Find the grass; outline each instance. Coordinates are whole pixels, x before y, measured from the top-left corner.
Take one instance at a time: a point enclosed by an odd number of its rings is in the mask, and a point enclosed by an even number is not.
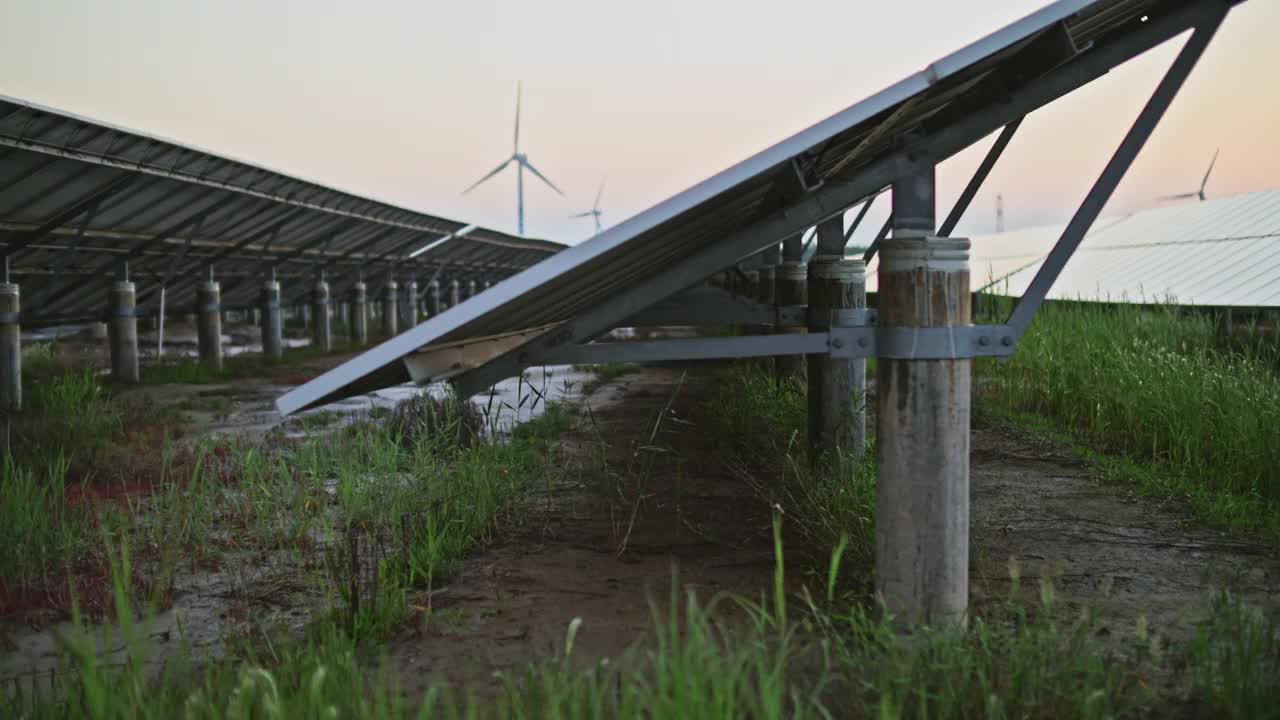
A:
[[[232,356],[224,356],[220,370],[193,358],[144,365],[140,371],[140,382],[144,384],[209,384],[244,378],[275,377],[299,372],[299,365],[309,360],[360,349],[343,338],[334,335],[333,350],[328,354],[315,347],[309,346],[284,348],[282,359],[274,360],[257,353],[244,353]]]
[[[595,376],[583,385],[583,395],[589,395],[599,388],[627,374],[634,372],[638,369],[636,365],[620,362],[611,362],[597,365],[582,365],[574,366],[573,369],[580,372],[590,372]]]
[[[517,497],[559,470],[552,446],[573,420],[568,409],[552,404],[540,419],[516,426],[509,442],[460,443],[448,401],[427,413],[429,429],[413,434],[365,422],[295,444],[246,443],[198,447],[192,466],[166,460],[187,479],[150,498],[144,524],[127,515],[98,522],[77,516],[57,478],[6,468],[0,488],[0,541],[14,552],[0,556],[3,577],[34,577],[23,558],[39,555],[41,567],[56,568],[98,537],[96,552],[111,564],[111,601],[123,634],[135,636],[127,663],[109,666],[95,655],[84,617],[65,646],[68,669],[51,694],[24,698],[22,686],[0,688],[0,700],[36,718],[516,717],[579,718],[612,717],[1103,718],[1151,713],[1158,679],[1170,673],[1185,679],[1187,691],[1173,700],[1206,716],[1276,717],[1280,702],[1280,642],[1275,619],[1225,594],[1215,599],[1189,647],[1171,646],[1142,623],[1132,630],[1099,626],[1087,610],[1063,611],[1046,581],[1037,604],[1022,605],[1016,575],[1007,600],[990,602],[963,627],[904,629],[840,590],[846,582],[865,583],[873,534],[874,477],[869,453],[814,472],[804,458],[805,406],[802,391],[744,363],[724,373],[709,406],[734,470],[781,509],[814,566],[813,549],[834,547],[824,571],[809,574],[816,591],[785,592],[782,516],[774,518],[774,583],[758,598],[677,591],[654,605],[649,636],[622,656],[587,665],[573,650],[582,620],[570,623],[558,654],[502,676],[493,695],[476,696],[476,688],[433,687],[422,696],[404,696],[393,668],[378,659],[373,644],[403,625],[414,599],[425,598],[459,567],[459,561],[507,523]],[[322,559],[314,577],[327,601],[305,635],[238,644],[222,659],[175,663],[159,678],[147,675],[136,623],[156,602],[137,602],[136,570],[173,564],[173,556],[215,552],[229,539],[256,552],[299,552],[320,542]],[[1153,477],[1165,478],[1188,457],[1158,450],[1165,444],[1108,445],[1078,416],[1049,410],[1076,406],[1062,398],[1044,406],[996,405],[1004,417],[1042,412],[1052,427],[1076,434],[1145,461]],[[1077,356],[1051,347],[1039,371],[1016,367],[1022,356],[985,376],[990,390],[1009,382],[1010,398],[1040,398],[1039,382],[1058,377],[1053,363]],[[1249,364],[1256,359],[1188,343],[1173,351],[1201,363]],[[1150,408],[1185,408],[1121,383],[1111,393],[1131,392]],[[1166,492],[1185,491],[1195,474],[1162,481]],[[1238,477],[1223,477],[1210,490],[1232,492]],[[1098,414],[1113,429],[1115,408]],[[1164,424],[1131,432],[1170,433]],[[1100,380],[1121,381],[1112,371],[1100,371]]]
[[[843,541],[848,544],[843,557],[849,568],[869,568],[874,549],[875,470],[873,441],[860,454],[844,453],[815,468],[806,457],[807,408],[804,388],[796,382],[777,382],[768,368],[755,363],[737,363],[717,376],[717,392],[706,405],[712,430],[729,449],[729,468],[768,502],[783,509],[793,528],[807,536],[809,546],[821,553]],[[864,573],[859,584],[866,585],[870,578]]]
[[[1222,348],[1208,319],[1184,316],[1171,308],[1115,308],[1075,304],[1045,307],[1019,345],[1017,356],[1007,362],[980,361],[979,409],[1016,420],[1025,413],[1045,418],[1055,430],[1066,432],[1106,454],[1131,458],[1152,469],[1142,487],[1155,497],[1187,504],[1198,518],[1220,527],[1260,532],[1273,541],[1280,542],[1280,445],[1275,442],[1275,428],[1280,426],[1280,381],[1269,346],[1249,345],[1244,352]]]
[[[24,698],[22,687],[0,689],[5,701],[31,718],[279,718],[302,717],[387,718],[470,717],[531,718],[999,718],[1107,718],[1145,713],[1151,700],[1151,679],[1163,668],[1188,665],[1190,706],[1232,717],[1276,717],[1280,665],[1273,625],[1227,596],[1217,600],[1192,652],[1181,656],[1168,651],[1141,625],[1125,636],[1122,652],[1105,647],[1091,614],[1084,610],[1068,624],[1054,621],[1052,587],[1042,587],[1040,603],[1027,607],[1010,600],[964,627],[900,629],[862,606],[840,607],[829,581],[826,594],[790,596],[783,590],[783,552],[780,520],[774,527],[776,570],[770,592],[757,598],[722,595],[703,600],[692,591],[673,590],[665,603],[652,603],[652,626],[647,638],[620,656],[587,665],[575,656],[575,639],[585,626],[580,618],[571,622],[555,655],[500,676],[492,695],[478,696],[469,688],[434,686],[418,697],[402,694],[394,669],[373,657],[335,624],[319,625],[304,641],[267,648],[244,647],[234,656],[204,663],[195,671],[176,662],[159,679],[147,679],[139,654],[118,665],[105,665],[89,650],[90,637],[83,625],[67,640],[68,661],[77,671],[63,675],[52,694]],[[116,581],[114,596],[125,637],[139,628],[122,583]],[[125,554],[115,565],[117,577],[129,573]]]

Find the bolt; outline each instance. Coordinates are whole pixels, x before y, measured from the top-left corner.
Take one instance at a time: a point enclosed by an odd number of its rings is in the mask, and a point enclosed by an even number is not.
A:
[[[978,340],[978,344],[984,347],[990,345],[990,338],[987,336],[980,336]]]
[[[859,347],[864,348],[868,347],[869,342],[866,337],[859,337],[857,343]]]
[[[1001,340],[1001,344],[1007,347],[1013,345],[1013,338],[1010,336],[1004,336]]]
[[[832,347],[837,348],[841,348],[844,346],[844,342],[842,338],[834,338],[831,342]]]

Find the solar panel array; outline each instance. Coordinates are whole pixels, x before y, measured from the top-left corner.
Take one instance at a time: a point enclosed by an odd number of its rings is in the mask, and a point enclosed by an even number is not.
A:
[[[287,300],[300,300],[310,288],[309,278],[327,270],[336,297],[364,274],[375,294],[393,269],[401,282],[428,279],[442,270],[445,278],[501,280],[564,248],[559,244],[475,228],[408,261],[409,252],[466,229],[466,224],[365,198],[186,146],[17,100],[0,97],[0,250],[9,260],[12,276],[23,287],[23,325],[99,319],[109,283],[126,260],[144,313],[155,311],[160,287],[166,287],[169,308],[193,303],[195,287],[212,266],[223,287],[223,306],[249,305],[274,266]]]
[[[1139,303],[1164,303],[1194,306],[1266,308],[1280,306],[1280,189],[1166,206],[1099,221],[1067,265],[1048,295],[1052,299]],[[971,259],[973,286],[998,295],[1020,296],[1062,231],[1062,226],[1046,226],[972,238]]]
[[[783,141],[473,299],[377,347],[281,398],[277,406],[288,412],[411,378],[401,360],[427,345],[554,327],[458,381],[467,393],[514,374],[548,348],[591,339],[637,311],[856,204],[901,177],[935,165],[1022,116],[1105,74],[1112,68],[1200,23],[1216,23],[1226,8],[1219,0],[1059,0],[868,98]]]

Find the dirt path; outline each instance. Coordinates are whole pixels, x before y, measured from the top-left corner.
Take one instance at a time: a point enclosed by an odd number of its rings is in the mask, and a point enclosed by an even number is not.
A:
[[[696,415],[712,389],[705,369],[646,368],[609,384],[589,398],[590,412],[565,441],[566,479],[530,500],[519,527],[511,528],[500,544],[468,561],[465,570],[432,598],[434,614],[389,646],[388,653],[410,697],[433,681],[447,680],[479,691],[495,687],[494,671],[518,671],[532,660],[554,656],[563,643],[568,625],[576,616],[584,620],[575,641],[574,657],[587,661],[616,656],[651,630],[650,597],[665,604],[675,569],[683,586],[695,588],[703,599],[722,591],[754,595],[768,586],[772,567],[769,509],[722,469],[710,436],[699,429]]]
[[[1039,578],[1052,578],[1057,597],[1074,610],[1085,604],[1096,611],[1102,633],[1132,638],[1140,615],[1146,618],[1151,629],[1166,638],[1186,638],[1216,592],[1226,589],[1254,604],[1265,605],[1280,597],[1280,562],[1273,547],[1202,528],[1169,510],[1154,508],[1150,499],[1135,497],[1128,488],[1099,480],[1066,448],[1005,429],[979,425],[973,432],[971,463],[971,500],[973,533],[971,587],[976,602],[1008,596],[1010,585],[1010,557],[1017,560],[1024,595],[1038,594]]]
[[[772,568],[769,510],[752,491],[724,470],[724,452],[698,423],[715,381],[708,367],[648,368],[603,387],[588,399],[592,415],[562,445],[565,479],[533,497],[497,544],[467,562],[464,571],[430,599],[433,612],[388,646],[388,655],[411,696],[436,680],[462,684],[480,692],[496,686],[494,671],[518,671],[531,661],[556,655],[572,618],[583,618],[574,653],[585,662],[618,654],[651,631],[650,597],[666,602],[674,567],[683,586],[697,588],[702,597],[725,591],[755,595],[769,585]],[[1280,594],[1280,563],[1270,548],[1192,526],[1095,478],[1068,450],[1009,431],[980,425],[974,429],[971,459],[973,530],[971,589],[975,607],[1009,595],[1011,557],[1016,558],[1025,598],[1035,598],[1041,577],[1052,578],[1061,609],[1074,615],[1083,604],[1097,610],[1101,633],[1130,638],[1141,615],[1163,638],[1184,638],[1218,589],[1226,589],[1263,604]]]

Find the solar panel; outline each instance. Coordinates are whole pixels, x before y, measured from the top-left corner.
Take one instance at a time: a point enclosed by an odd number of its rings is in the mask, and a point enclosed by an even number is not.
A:
[[[1219,17],[1224,6],[1216,0],[1060,0],[934,63],[923,70],[639,214],[583,244],[567,250],[497,285],[494,289],[380,345],[279,398],[277,406],[287,413],[396,382],[435,379],[459,369],[427,376],[412,357],[422,349],[483,338],[492,355],[471,359],[452,380],[465,396],[536,363],[551,350],[595,338],[638,311],[691,286],[738,261],[841,212],[899,179],[942,161],[1028,113],[1105,74],[1111,68],[1206,20]]]
[[[224,284],[223,305],[250,304],[273,267],[294,297],[308,292],[311,276],[326,268],[337,281],[333,292],[340,293],[363,273],[381,283],[389,269],[400,270],[403,280],[428,278],[439,269],[497,277],[509,276],[564,248],[558,243],[517,237],[361,197],[180,144],[12,98],[0,97],[0,250],[24,291],[23,324],[29,327],[72,320],[96,319],[117,265],[127,261],[140,282],[140,301],[156,303],[159,287],[167,286],[170,307],[193,302],[195,286],[213,264]],[[443,237],[451,239],[408,261],[409,253]],[[306,275],[307,282],[288,283],[288,279]]]
[[[1280,305],[1280,191],[1272,190],[1155,208],[1102,222],[1087,236],[1048,295],[1053,299],[1140,303],[1168,303],[1221,307],[1272,307]],[[976,286],[998,295],[1019,296],[1025,292],[1032,276],[1060,234],[1061,226],[1046,227],[973,238],[972,263]]]

